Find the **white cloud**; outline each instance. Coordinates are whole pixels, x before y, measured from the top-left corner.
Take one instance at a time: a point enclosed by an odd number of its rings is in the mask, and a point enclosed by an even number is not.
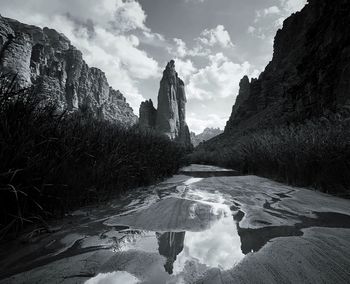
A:
[[[177,38],[173,38],[173,44],[167,47],[168,52],[173,55],[175,55],[181,58],[184,57],[188,54],[188,49],[187,51],[186,43],[181,39]]]
[[[210,48],[204,47],[198,39],[197,37],[197,41],[194,47],[190,48],[188,48],[187,44],[181,39],[177,38],[173,38],[172,42],[168,43],[166,47],[166,49],[171,56],[176,57],[182,58],[192,56],[192,57],[197,56],[207,56],[211,52]]]
[[[132,32],[141,31],[144,38],[153,38],[159,41],[163,40],[161,35],[152,33],[145,25],[146,15],[139,3],[133,0],[126,1],[118,0],[77,0],[73,1],[67,0],[56,1],[40,0],[33,1],[5,0],[6,8],[2,10],[3,15],[14,18],[25,23],[37,25],[42,27],[47,26],[65,34],[71,40],[72,44],[83,52],[83,57],[90,66],[98,67],[105,73],[110,84],[115,88],[123,92],[136,113],[143,98],[136,85],[139,80],[160,77],[160,69],[157,62],[139,47],[140,39]]]
[[[247,31],[252,35],[263,40],[268,40],[272,41],[273,37],[275,34],[277,29],[281,28],[283,24],[283,21],[293,13],[299,11],[304,7],[308,0],[277,0],[279,7],[273,6],[260,10],[256,11],[256,16],[254,20],[255,26],[250,26]],[[264,19],[268,16],[274,16],[277,20],[266,22]]]
[[[256,28],[252,26],[249,26],[247,30],[247,31],[249,34],[253,34],[255,32]]]
[[[241,64],[235,63],[231,61],[221,53],[218,53],[209,57],[209,65],[201,69],[190,77],[187,89],[188,98],[191,99],[205,100],[215,98],[224,98],[233,95],[238,92],[238,87],[240,79],[245,75],[250,73],[251,66],[247,61]]]
[[[276,14],[279,14],[281,12],[279,8],[276,6],[271,6],[271,7],[264,9],[263,12],[264,16]]]
[[[234,46],[232,42],[229,34],[223,25],[219,25],[215,28],[211,29],[206,29],[201,33],[199,38],[198,39],[199,42],[203,44],[208,46],[212,46],[217,45],[223,48],[233,47]]]
[[[256,23],[262,18],[272,15],[278,15],[276,16],[283,14],[283,10],[282,12],[281,9],[276,6],[272,6],[261,10],[258,10],[255,12],[256,16],[254,20],[255,24]]]
[[[190,113],[189,113],[186,119],[189,127],[190,131],[194,132],[197,134],[202,133],[205,128],[207,127],[211,127],[215,128],[219,127],[220,129],[224,129],[225,126],[228,119],[228,115],[227,117],[222,117],[216,114],[209,114],[205,117],[197,117],[199,116],[192,112]]]
[[[294,13],[301,10],[306,4],[307,2],[307,0],[279,0],[280,3],[284,11],[289,14]]]
[[[179,58],[175,58],[174,60],[175,60],[176,69],[178,73],[180,78],[184,80],[185,84],[187,84],[190,78],[193,74],[197,72],[197,68],[194,66],[193,62],[189,59],[183,60]]]

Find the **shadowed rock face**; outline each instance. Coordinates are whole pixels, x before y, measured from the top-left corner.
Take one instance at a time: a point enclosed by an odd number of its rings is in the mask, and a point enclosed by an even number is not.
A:
[[[147,102],[147,100],[141,103],[139,111],[139,118],[140,116],[139,123],[140,125],[145,128],[149,128],[154,129],[156,125],[157,111],[154,107],[151,99],[149,100]]]
[[[160,254],[166,257],[166,262],[164,266],[165,270],[170,274],[174,273],[173,272],[173,267],[174,263],[176,260],[179,253],[183,250],[184,246],[184,244],[185,232],[167,232],[163,233],[156,233],[156,234],[158,241],[159,247],[158,249]]]
[[[50,100],[56,101],[61,109],[74,110],[83,105],[89,107],[97,117],[126,125],[131,125],[137,122],[137,118],[132,109],[126,101],[123,95],[109,86],[105,74],[100,70],[96,68],[90,68],[85,62],[82,57],[82,53],[74,47],[66,37],[52,29],[46,28],[42,29],[38,27],[23,24],[14,20],[6,18],[0,16],[0,72],[16,74],[21,86],[27,86],[34,85],[38,93],[44,94]]]
[[[189,129],[186,123],[186,99],[184,82],[179,78],[175,68],[175,63],[172,59],[167,65],[163,72],[163,76],[160,83],[160,88],[158,94],[158,106],[156,111],[151,100],[142,103],[140,109],[140,125],[153,128],[162,133],[166,134],[170,139],[178,141],[186,145],[190,145],[191,143]]]
[[[219,128],[212,128],[206,127],[203,132],[197,135],[193,132],[190,133],[191,137],[191,141],[194,147],[198,146],[201,142],[205,142],[205,141],[209,140],[214,137],[221,134],[223,131]],[[248,82],[249,84],[249,81]]]
[[[350,2],[346,0],[335,1],[327,0],[321,1],[309,0],[305,8],[300,12],[294,14],[284,21],[283,28],[277,32],[274,43],[274,51],[273,58],[259,78],[249,81],[245,75],[240,84],[240,90],[230,118],[226,126],[225,132],[236,133],[243,129],[255,129],[288,122],[293,122],[324,115],[330,112],[344,113],[349,115],[350,103],[350,16]]]

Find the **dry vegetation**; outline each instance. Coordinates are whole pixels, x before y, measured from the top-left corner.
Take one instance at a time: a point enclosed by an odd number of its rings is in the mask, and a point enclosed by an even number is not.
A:
[[[252,133],[233,141],[231,146],[219,147],[211,147],[210,144],[198,148],[190,157],[191,162],[214,164],[238,169],[246,174],[255,174],[268,177],[295,185],[306,186],[343,196],[349,196],[350,180],[350,120],[335,115],[331,118],[323,118],[297,125],[286,126]]]
[[[17,233],[25,224],[44,220],[52,216],[56,217],[62,215],[68,210],[79,206],[109,198],[113,195],[121,193],[128,189],[152,183],[177,171],[182,162],[184,150],[181,145],[172,142],[165,137],[152,132],[146,132],[136,127],[129,129],[104,121],[96,120],[86,107],[74,113],[59,113],[55,104],[43,103],[43,99],[30,89],[17,89],[15,81],[3,76],[0,83],[0,238],[11,233]]]

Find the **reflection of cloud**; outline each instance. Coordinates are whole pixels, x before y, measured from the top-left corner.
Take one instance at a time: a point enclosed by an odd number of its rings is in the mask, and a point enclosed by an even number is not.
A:
[[[174,274],[180,273],[184,270],[186,263],[195,261],[208,267],[217,267],[224,270],[234,267],[244,256],[240,248],[241,244],[239,236],[237,232],[235,224],[230,213],[229,216],[221,219],[217,222],[208,230],[200,232],[187,232],[185,236],[184,245],[184,250],[178,255],[178,259],[174,264]],[[228,206],[227,209],[229,211]]]
[[[117,272],[107,273],[102,273],[86,281],[85,284],[107,284],[124,283],[133,284],[140,283],[138,279],[132,275],[127,272],[123,271],[115,271]]]

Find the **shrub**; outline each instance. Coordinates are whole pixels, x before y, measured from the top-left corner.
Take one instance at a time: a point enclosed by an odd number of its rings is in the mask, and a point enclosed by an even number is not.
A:
[[[0,220],[0,237],[10,232],[18,232],[25,223],[43,220],[51,216],[60,216],[70,209],[90,203],[103,200],[132,188],[149,184],[175,173],[183,162],[183,147],[171,141],[165,136],[149,131],[145,131],[136,126],[128,128],[97,119],[86,107],[72,113],[60,112],[54,103],[50,103],[35,93],[33,89],[18,89],[14,79],[9,80],[8,76],[1,76],[0,81]]]
[[[192,162],[199,162],[210,163],[223,166],[227,166],[238,169],[244,173],[255,174],[272,178],[295,185],[312,187],[323,191],[340,194],[346,193],[350,185],[350,135],[349,120],[335,115],[331,118],[320,118],[297,125],[283,126],[277,128],[259,131],[249,134],[238,139],[223,148],[210,151],[208,147],[203,147],[194,152],[190,157]]]

